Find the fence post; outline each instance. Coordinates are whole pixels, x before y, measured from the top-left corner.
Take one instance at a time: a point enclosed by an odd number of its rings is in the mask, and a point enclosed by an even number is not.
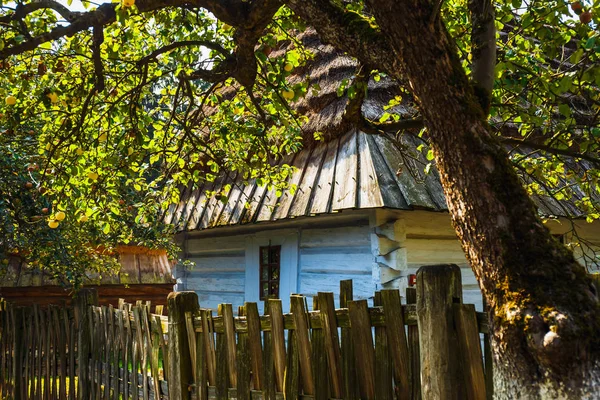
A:
[[[74,300],[75,309],[77,314],[79,323],[78,328],[78,351],[77,355],[78,359],[78,398],[81,400],[86,400],[90,398],[90,394],[89,390],[90,386],[88,378],[89,374],[89,366],[90,340],[91,336],[89,319],[88,306],[98,306],[98,295],[96,289],[81,289]]]
[[[13,362],[12,366],[13,370],[12,375],[14,381],[13,392],[13,400],[19,400],[23,399],[23,363],[22,365],[23,352],[22,341],[24,341],[23,327],[24,315],[23,307],[13,307],[13,322],[14,326],[13,330],[14,334],[13,339]]]
[[[421,267],[417,273],[417,312],[420,346],[422,397],[426,399],[440,399],[457,400],[465,398],[464,388],[458,351],[458,343],[454,321],[453,303],[462,303],[462,290],[460,268],[455,265],[432,265]]]
[[[168,357],[169,361],[168,382],[169,398],[174,399],[189,400],[190,396],[189,385],[196,380],[193,375],[192,360],[187,333],[186,322],[186,312],[190,312],[193,315],[197,315],[199,310],[198,296],[195,292],[187,291],[183,292],[170,293],[167,300],[168,314],[168,335],[169,339],[168,344]]]

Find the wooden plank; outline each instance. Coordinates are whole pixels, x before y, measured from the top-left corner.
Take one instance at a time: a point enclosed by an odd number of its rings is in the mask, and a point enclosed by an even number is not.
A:
[[[145,343],[142,318],[145,314],[143,310],[143,305],[133,307],[133,311],[135,335],[134,339],[136,343],[139,353],[141,378],[142,378],[142,396],[143,400],[149,400],[147,366],[147,351]],[[135,376],[138,377],[137,373]],[[184,357],[180,354],[182,358]],[[188,354],[187,358],[189,358]]]
[[[90,315],[89,320],[90,324],[91,340],[90,373],[91,399],[96,400],[101,400],[101,344],[100,335],[102,331],[101,320],[99,316],[99,308],[93,306],[88,308]],[[50,396],[52,396],[52,391],[50,390]]]
[[[392,393],[393,381],[391,350],[390,342],[387,331],[394,329],[387,323],[385,327],[375,327],[375,397],[379,400],[390,400],[393,398]],[[374,306],[383,306],[382,296],[382,292],[376,291],[374,298]],[[401,325],[398,327],[394,327],[404,331],[405,326]],[[401,309],[398,302],[398,310],[402,310]]]
[[[23,381],[23,365],[24,345],[23,341],[24,329],[24,319],[25,317],[23,308],[16,308],[14,311],[14,319],[13,321],[15,329],[15,333],[13,337],[13,371],[12,373],[14,381],[13,390],[16,400],[25,399],[24,392],[25,385]]]
[[[151,329],[151,345],[151,358],[150,362],[154,393],[154,398],[160,397],[161,391],[159,382],[160,378],[159,367],[159,363],[161,348],[161,341],[159,335],[160,324],[160,320],[155,319],[153,315],[150,315],[150,319]],[[195,337],[195,331],[194,334]]]
[[[104,330],[104,335],[102,336],[102,340],[104,344],[104,352],[101,366],[106,366],[102,368],[104,376],[103,382],[103,398],[106,400],[110,400],[110,389],[111,385],[110,374],[110,362],[109,362],[112,351],[112,347],[113,343],[111,339],[110,328],[108,319],[108,315],[109,309],[105,306],[101,306],[101,314],[102,322]]]
[[[195,379],[196,383],[196,396],[197,400],[208,400],[208,381],[207,358],[206,347],[204,342],[205,338],[204,334],[200,333],[196,335],[196,375]],[[198,310],[195,314],[200,316],[203,314]]]
[[[367,135],[363,133],[358,133],[358,156],[360,168],[359,181],[359,208],[375,208],[385,206],[381,193],[381,192],[384,189],[380,187],[377,177],[377,172],[375,168],[373,160],[371,156],[371,151],[367,142]]]
[[[219,314],[223,316],[225,332],[225,337],[227,348],[227,368],[229,376],[229,382],[231,387],[237,387],[237,373],[236,369],[237,365],[236,356],[236,342],[232,304],[221,304],[220,306]]]
[[[312,366],[312,350],[309,335],[309,329],[308,320],[306,314],[305,300],[304,296],[296,295],[292,295],[290,298],[291,309],[293,314],[296,327],[295,334],[298,347],[299,355],[300,370],[302,379],[302,385],[303,393],[307,395],[314,395],[314,382]]]
[[[257,304],[253,302],[246,302],[245,305],[246,316],[248,324],[248,344],[252,369],[252,375],[254,386],[254,390],[263,390],[264,376],[262,350],[262,339],[260,326],[260,322]]]
[[[288,339],[287,362],[284,385],[284,395],[286,400],[297,400],[299,396],[299,380],[300,376],[299,365],[299,355],[297,343],[296,332],[295,330],[288,330]]]
[[[169,338],[168,342],[169,364],[168,378],[169,384],[169,399],[175,399],[188,400],[190,397],[189,384],[193,381],[195,377],[192,373],[192,366],[185,322],[185,313],[188,312],[196,313],[199,309],[198,298],[194,292],[179,292],[169,294],[167,301],[169,321]]]
[[[31,378],[32,372],[30,367],[31,361],[31,347],[33,339],[31,312],[28,308],[23,308],[23,335],[22,339],[23,343],[23,361],[22,378],[23,382],[22,391],[22,398],[30,399]]]
[[[286,361],[285,344],[285,340],[283,322],[282,303],[280,299],[269,299],[268,302],[269,313],[271,322],[271,336],[273,348],[273,357],[277,388],[277,392],[283,392]]]
[[[217,333],[216,336],[216,400],[228,400],[229,379],[227,354],[228,350],[226,339],[224,333]]]
[[[419,341],[418,326],[412,325],[407,326],[407,333],[409,356],[409,371],[410,399],[419,400],[421,399],[420,354]],[[416,304],[417,297],[416,292],[416,288],[406,288],[406,294],[407,304]]]
[[[294,199],[299,191],[297,190],[292,194],[290,187],[299,187],[300,182],[304,174],[307,162],[311,153],[311,149],[305,149],[307,150],[300,151],[294,159],[292,165],[294,170],[287,182],[289,186],[283,193],[279,200],[279,204],[273,215],[274,220],[280,219],[288,217]]]
[[[325,400],[329,399],[329,375],[327,361],[327,354],[325,340],[325,333],[323,329],[311,329],[312,362],[314,382],[314,400]],[[320,310],[319,296],[313,298],[313,310]]]
[[[195,347],[196,345],[196,335],[195,331],[193,327],[193,318],[192,313],[193,312],[189,311],[185,313],[185,317],[186,331],[189,349],[192,366],[192,373],[194,377],[197,376],[196,365],[197,364],[196,355],[197,351]]]
[[[400,294],[398,290],[385,290],[380,292],[381,300],[381,304],[383,307],[386,323],[386,331],[388,344],[393,361],[393,367],[395,386],[396,398],[401,399],[410,399],[409,370],[409,354],[404,325],[404,321],[401,304]]]
[[[70,335],[69,336],[69,368],[68,372],[69,376],[68,399],[76,399],[76,344],[77,336],[76,323],[74,319],[70,319],[69,324]]]
[[[332,397],[338,399],[342,399],[342,385],[343,379],[342,375],[341,362],[340,341],[338,333],[338,329],[335,317],[334,294],[330,292],[318,292],[318,299],[319,306],[327,356],[327,362],[329,369],[329,373],[331,381]]]
[[[237,353],[236,357],[237,363],[237,400],[251,400],[250,384],[251,380],[251,360],[248,341],[248,332],[238,332]],[[245,315],[245,307],[241,306],[239,310],[239,315]]]
[[[357,383],[356,378],[356,373],[354,361],[354,348],[352,340],[351,331],[349,327],[342,327],[341,332],[341,362],[343,385],[343,398],[353,400],[358,398],[356,387]],[[347,309],[349,302],[353,300],[353,289],[352,280],[342,280],[340,283],[340,307]],[[338,327],[341,321],[337,320]]]
[[[486,389],[482,359],[481,346],[474,305],[470,304],[453,304],[454,314],[458,336],[458,340],[462,364],[464,371],[464,383],[468,400],[486,400]]]
[[[131,338],[132,336],[129,312],[129,304],[122,304],[121,311],[122,309],[122,317],[124,326],[122,339],[124,348],[124,360],[123,375],[124,397],[126,400],[130,398],[130,386],[132,373],[131,372],[129,366],[132,361],[132,342]]]
[[[88,307],[98,303],[97,291],[90,289],[83,289],[78,292],[78,296],[75,300],[76,308],[76,312],[78,316],[78,397],[84,399],[88,399],[90,391],[89,370],[89,360],[91,341],[91,327],[89,318]],[[44,324],[42,321],[41,325],[43,328]]]
[[[117,354],[118,354],[116,361],[117,365],[117,369],[115,374],[117,378],[122,384],[122,390],[120,389],[115,391],[117,398],[123,395],[124,400],[129,398],[124,394],[129,392],[124,389],[128,386],[128,376],[127,371],[128,367],[127,362],[125,340],[125,328],[123,304],[121,303],[115,313],[116,332],[116,345],[119,350]]]
[[[264,383],[263,391],[265,400],[276,400],[276,380],[274,366],[273,343],[272,332],[263,332],[263,342],[264,346],[263,355]],[[265,314],[270,314],[269,303],[265,301]]]
[[[358,179],[358,165],[357,132],[354,131],[347,134],[341,138],[338,152],[335,172],[334,189],[331,207],[332,210],[339,210],[357,207]]]
[[[64,320],[66,311],[63,307],[59,310],[58,307],[55,311],[55,323],[57,327],[58,347],[59,369],[59,400],[65,400],[67,395],[66,379],[67,377],[67,337],[65,326],[65,320]],[[58,312],[62,314],[62,319],[58,319],[61,317]]]
[[[40,333],[40,327],[39,316],[40,310],[38,305],[34,303],[33,310],[33,314],[34,330],[36,338],[33,350],[35,353],[35,363],[34,370],[35,378],[34,399],[38,400],[42,398],[41,388],[42,390],[42,352],[43,340]],[[2,371],[6,371],[4,368]],[[1,393],[0,397],[2,397]]]
[[[371,400],[375,398],[375,357],[367,301],[365,300],[359,300],[357,301],[352,301],[348,303],[349,314],[352,328],[351,333],[355,351],[355,366],[357,373],[361,399]]]
[[[209,386],[216,386],[216,361],[214,337],[213,331],[212,316],[210,310],[202,309],[200,311],[203,331],[202,332],[204,339],[205,351],[207,363],[208,376]]]
[[[319,214],[329,212],[329,201],[333,189],[337,154],[339,139],[337,140],[333,140],[327,144],[327,151],[318,174],[318,179],[316,180],[311,192],[311,201],[309,212],[309,214]]]
[[[165,338],[165,333],[163,330],[163,326],[161,318],[159,315],[155,315],[154,317],[156,324],[156,333],[160,344],[162,359],[162,364],[163,376],[166,376],[169,369],[168,362],[169,362],[168,357],[168,352],[166,343]],[[196,315],[199,316],[199,314]]]
[[[405,166],[406,163],[399,151],[394,146],[392,142],[383,137],[374,137],[375,135],[368,135],[367,138],[369,145],[375,151],[371,151],[374,168],[378,175],[378,179],[385,205],[396,208],[405,209],[412,205],[432,209],[438,208],[424,185],[416,181],[411,173],[423,168],[422,165],[414,166]],[[412,171],[405,170],[410,167]]]
[[[461,302],[461,285],[460,268],[455,265],[433,265],[421,267],[417,274],[417,309],[420,345],[421,365],[422,393],[423,398],[442,398],[450,400],[466,398],[461,371],[458,350],[458,341],[454,327],[453,304]]]
[[[311,201],[314,188],[317,182],[323,161],[327,148],[327,144],[320,144],[314,149],[311,154],[304,169],[304,173],[301,181],[298,187],[291,206],[288,212],[288,217],[292,217],[303,216],[307,214]],[[303,150],[307,152],[309,150]]]

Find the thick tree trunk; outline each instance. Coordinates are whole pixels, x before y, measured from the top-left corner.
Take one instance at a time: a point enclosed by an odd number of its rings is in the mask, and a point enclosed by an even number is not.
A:
[[[439,19],[430,15],[435,6],[419,1],[370,0],[370,8],[392,47],[392,56],[400,61],[400,68],[390,72],[398,78],[408,78],[423,113],[455,228],[491,310],[490,321],[493,331],[496,397],[502,399],[574,398],[600,398],[600,311],[598,297],[584,269],[574,259],[572,253],[553,238],[538,217],[535,208],[509,162],[506,154],[491,134],[484,114],[468,82],[452,42]]]
[[[390,48],[385,58],[380,53],[368,55],[368,61],[403,81],[408,81],[423,114],[455,228],[490,308],[490,321],[493,331],[496,399],[567,399],[600,398],[600,309],[598,297],[584,269],[574,259],[572,253],[552,237],[539,218],[533,204],[522,186],[505,153],[491,133],[478,99],[468,81],[457,55],[455,46],[435,12],[437,5],[421,0],[366,0]],[[345,38],[336,31],[336,19],[323,17],[325,13],[335,15],[329,9],[319,12],[316,4],[302,6],[293,0],[299,5],[295,9],[315,26],[323,38],[361,59],[366,57],[360,41]],[[348,43],[360,44],[353,48]]]

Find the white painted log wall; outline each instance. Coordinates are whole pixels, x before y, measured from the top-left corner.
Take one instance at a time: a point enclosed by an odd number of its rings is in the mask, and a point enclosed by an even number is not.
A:
[[[216,310],[219,303],[231,303],[235,311],[239,305],[243,305],[245,297],[245,236],[234,236],[232,237],[221,237],[197,239],[189,239],[186,244],[188,259],[194,262],[195,266],[185,273],[184,286],[185,290],[194,290],[198,295],[200,307]]]
[[[326,292],[333,292],[336,302],[336,306],[339,306],[339,281],[347,279],[353,279],[354,299],[367,299],[371,301],[376,289],[373,279],[373,259],[370,246],[370,229],[366,222],[362,225],[334,228],[306,229],[301,232],[299,256],[299,292],[307,296],[309,307],[312,307],[312,297],[321,291]]]

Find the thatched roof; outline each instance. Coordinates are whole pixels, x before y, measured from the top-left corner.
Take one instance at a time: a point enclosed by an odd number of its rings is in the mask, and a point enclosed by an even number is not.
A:
[[[346,95],[338,96],[338,87],[344,79],[353,81],[359,71],[359,65],[355,60],[338,52],[331,46],[321,43],[315,31],[310,28],[296,37],[315,57],[306,66],[296,69],[288,79],[293,84],[308,78],[310,87],[316,84],[320,89],[316,91],[309,90],[306,96],[291,105],[297,112],[308,117],[308,122],[303,126],[304,150],[278,161],[295,167],[295,171],[288,179],[288,184],[298,186],[294,194],[288,189],[278,196],[276,190],[258,186],[254,180],[245,183],[232,174],[225,174],[214,182],[206,182],[199,188],[184,188],[179,204],[171,206],[164,218],[165,222],[175,225],[178,232],[242,224],[258,223],[331,213],[349,209],[389,208],[403,210],[424,209],[434,211],[448,211],[435,166],[426,174],[422,171],[429,162],[417,147],[425,142],[413,135],[403,135],[397,144],[383,136],[365,133],[346,112],[351,101]],[[369,120],[380,120],[389,101],[401,93],[400,86],[384,75],[379,81],[369,78],[366,94],[360,105],[361,116]],[[585,214],[574,202],[585,195],[576,190],[575,199],[560,202],[548,197],[534,197],[542,215],[581,217]],[[387,112],[398,114],[403,118],[410,118],[416,113],[410,95],[403,95],[401,103]],[[228,199],[225,204],[215,196],[207,198],[207,192],[221,192],[229,184],[232,189],[222,194]],[[572,168],[585,170],[591,167],[585,163],[573,163]],[[321,132],[324,140],[314,141],[314,132]],[[275,57],[284,53],[287,49],[282,48],[272,52]],[[388,132],[391,137],[396,132]]]

